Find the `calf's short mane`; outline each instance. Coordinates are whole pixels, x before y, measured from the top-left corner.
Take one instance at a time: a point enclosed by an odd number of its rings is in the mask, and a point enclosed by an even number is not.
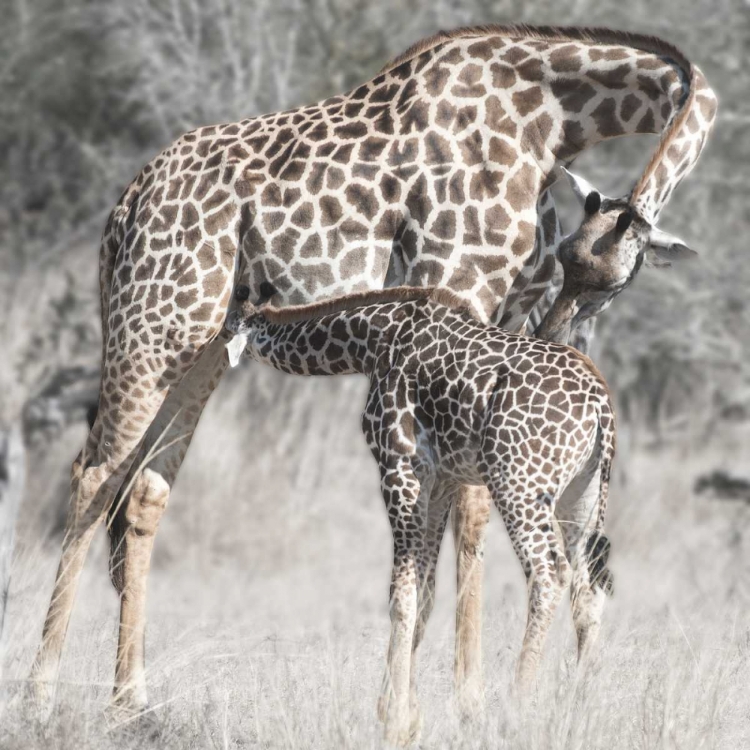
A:
[[[304,305],[277,308],[266,304],[258,310],[268,322],[281,324],[306,321],[341,312],[378,304],[399,303],[418,301],[431,301],[457,311],[466,312],[479,321],[470,304],[446,288],[401,286],[379,290],[359,292],[325,301]]]
[[[476,314],[472,306],[466,301],[447,288],[441,287],[420,287],[401,286],[377,290],[358,292],[324,301],[303,305],[282,307],[278,308],[270,305],[259,307],[252,305],[243,306],[245,311],[259,313],[270,323],[284,324],[309,321],[340,312],[355,310],[372,305],[421,301],[430,301],[455,311],[469,314],[476,321],[486,325]],[[563,345],[578,357],[611,397],[608,385],[602,374],[590,358],[573,347]]]

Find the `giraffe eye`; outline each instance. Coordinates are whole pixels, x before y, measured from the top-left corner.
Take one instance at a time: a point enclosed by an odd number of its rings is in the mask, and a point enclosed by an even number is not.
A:
[[[618,217],[616,224],[616,232],[619,234],[623,234],[629,228],[631,224],[633,219],[633,214],[629,211],[623,211]]]
[[[596,191],[591,191],[587,196],[584,205],[584,211],[588,214],[593,214],[600,210],[601,202],[601,195]]]

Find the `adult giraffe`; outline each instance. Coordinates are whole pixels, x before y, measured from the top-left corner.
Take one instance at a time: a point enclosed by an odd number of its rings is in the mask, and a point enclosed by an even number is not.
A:
[[[122,597],[114,699],[122,708],[140,710],[147,705],[144,660],[146,579],[156,530],[199,415],[228,363],[220,334],[234,286],[244,283],[255,296],[264,281],[277,287],[279,305],[298,304],[399,283],[448,287],[470,302],[479,316],[513,330],[520,328],[552,275],[559,223],[547,191],[559,165],[570,163],[584,148],[606,139],[636,133],[662,133],[661,145],[649,167],[650,191],[661,199],[689,170],[701,152],[717,103],[703,76],[674,46],[656,38],[607,30],[489,26],[442,33],[416,44],[360,88],[317,104],[235,123],[203,128],[184,135],[147,165],[125,192],[107,221],[100,254],[103,348],[99,412],[84,449],[73,464],[70,504],[62,555],[33,675],[40,695],[55,678],[83,561],[98,523],[110,512],[114,582]],[[482,542],[490,505],[486,496],[464,494],[457,502],[459,593],[456,680],[470,703],[481,690],[479,619]],[[671,154],[677,137],[686,148]],[[161,443],[156,457],[148,453],[158,439]]]

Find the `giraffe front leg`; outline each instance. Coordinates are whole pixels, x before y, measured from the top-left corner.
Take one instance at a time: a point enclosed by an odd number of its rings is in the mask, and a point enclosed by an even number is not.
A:
[[[453,532],[456,557],[457,583],[457,598],[454,671],[457,701],[461,715],[469,719],[481,712],[484,702],[481,637],[482,619],[482,598],[484,545],[491,504],[490,495],[484,487],[463,486],[457,491],[452,510]]]
[[[379,703],[379,715],[385,724],[385,740],[403,747],[412,741],[411,710],[412,679],[411,670],[412,653],[419,606],[419,583],[418,558],[425,551],[427,510],[433,479],[425,477],[420,484],[408,458],[400,458],[382,470],[382,490],[392,528],[394,547],[394,558],[391,581],[389,606],[391,623],[391,632],[385,672]]]
[[[111,552],[110,569],[112,580],[121,597],[119,632],[114,689],[112,703],[117,712],[127,716],[142,713],[148,706],[145,666],[145,637],[147,582],[154,542],[159,523],[168,503],[170,492],[204,406],[227,366],[223,340],[216,339],[207,349],[164,404],[142,447],[131,477],[124,485],[131,488],[128,495],[120,498],[110,521]]]

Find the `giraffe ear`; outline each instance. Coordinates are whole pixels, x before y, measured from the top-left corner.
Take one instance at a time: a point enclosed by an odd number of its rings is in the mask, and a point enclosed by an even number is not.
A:
[[[698,253],[690,248],[679,238],[656,228],[652,228],[649,237],[649,244],[648,251],[651,256],[659,261],[663,264],[671,265],[671,261],[678,261],[695,257]]]
[[[589,182],[580,176],[572,173],[563,167],[559,167],[567,179],[575,195],[579,202],[585,209],[589,213],[595,213],[599,208],[601,204],[602,194]]]
[[[601,195],[598,191],[594,190],[587,195],[584,204],[584,211],[588,214],[593,214],[599,211],[601,204]]]

